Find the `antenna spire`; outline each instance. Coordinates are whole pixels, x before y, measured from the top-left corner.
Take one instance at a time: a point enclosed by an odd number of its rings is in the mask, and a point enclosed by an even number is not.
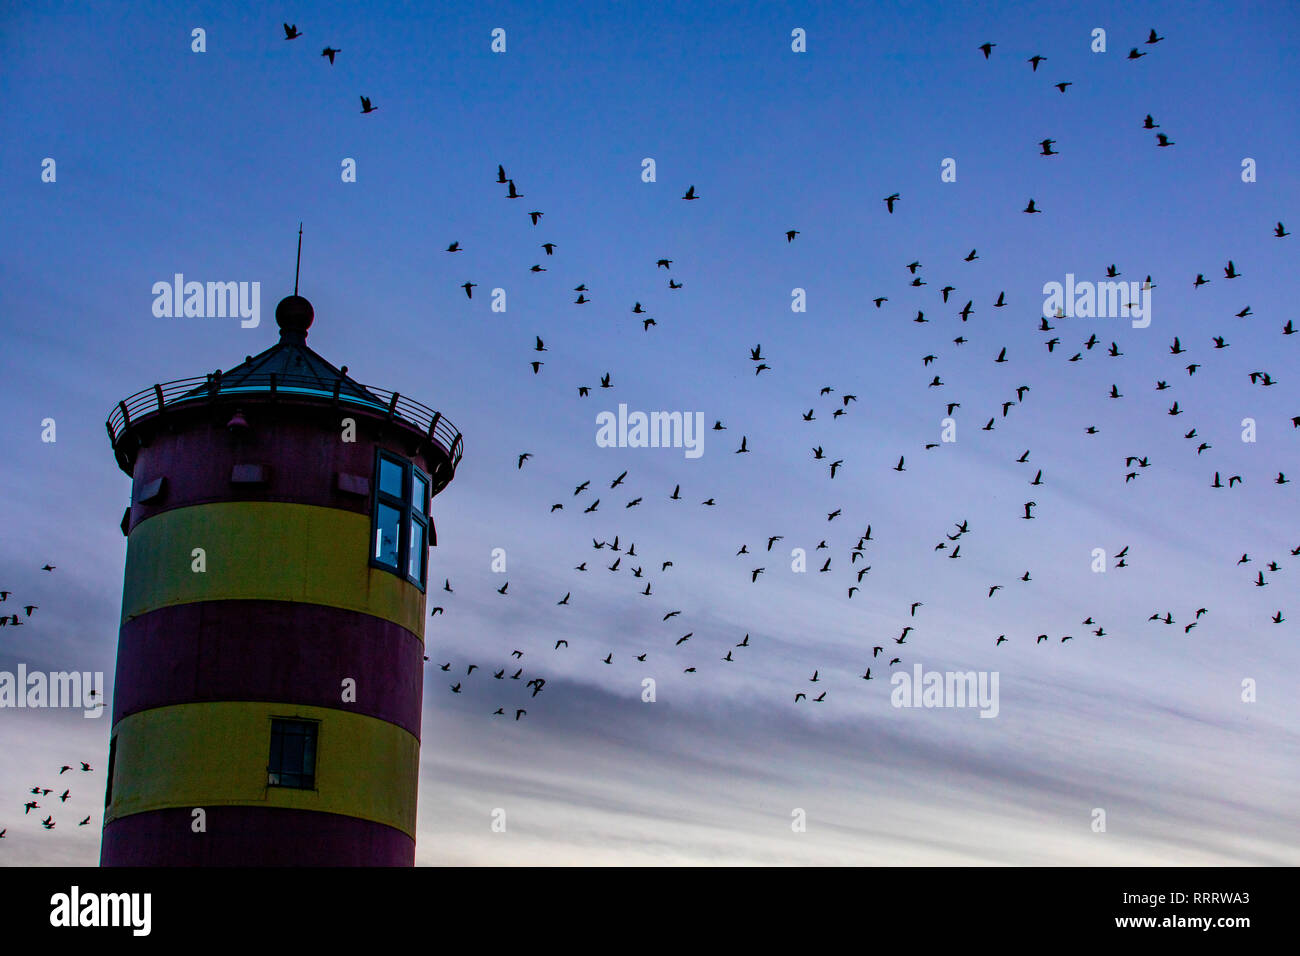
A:
[[[294,296],[298,295],[299,278],[301,258],[302,234],[302,223],[300,222],[298,241],[297,260],[295,270],[295,281]]]

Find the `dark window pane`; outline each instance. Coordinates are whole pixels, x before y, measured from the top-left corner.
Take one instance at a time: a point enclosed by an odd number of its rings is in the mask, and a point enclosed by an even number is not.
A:
[[[373,558],[378,561],[396,570],[399,566],[399,540],[401,517],[401,510],[380,502],[376,509],[375,537],[373,547]]]
[[[287,772],[296,772],[301,768],[303,757],[302,737],[298,734],[289,734],[284,737],[281,767]]]
[[[403,494],[403,466],[397,462],[381,456],[379,462],[379,470],[378,487],[381,492],[401,499]]]

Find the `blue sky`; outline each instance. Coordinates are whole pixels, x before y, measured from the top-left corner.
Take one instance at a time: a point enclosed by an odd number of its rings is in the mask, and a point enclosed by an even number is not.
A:
[[[401,391],[439,409],[465,433],[465,461],[436,505],[431,577],[454,581],[425,637],[434,661],[496,669],[516,647],[549,685],[518,725],[488,717],[509,698],[488,676],[454,697],[433,667],[426,684],[418,862],[1299,862],[1296,685],[1300,508],[1278,471],[1300,480],[1297,374],[1294,237],[1273,238],[1274,223],[1298,227],[1295,6],[1272,2],[1226,13],[1218,3],[910,5],[904,8],[659,3],[650,12],[538,3],[447,7],[317,4],[308,9],[139,3],[130,6],[30,5],[0,15],[5,253],[0,262],[3,525],[0,587],[42,606],[26,629],[0,631],[0,667],[112,671],[125,544],[117,525],[130,485],[114,464],[102,423],[115,401],[154,383],[230,367],[275,342],[274,302],[291,291],[297,224],[304,221],[302,289],[317,311],[308,344],[363,382]],[[22,793],[74,758],[106,763],[108,724],[61,712],[0,713],[0,863],[95,863],[103,783],[71,800],[95,825],[45,832],[21,819]],[[1000,672],[1000,716],[891,707],[886,662],[869,654],[911,624],[904,666]],[[1055,320],[1055,352],[1038,329],[1045,282],[1102,278],[1113,263],[1126,280],[1154,277],[1150,327],[1115,318]],[[623,402],[631,409],[699,411],[726,424],[692,461],[675,449],[597,448],[594,416]],[[154,317],[150,287],[179,271],[193,279],[261,282],[263,323]],[[647,579],[606,570],[615,533],[645,556]],[[949,401],[957,402],[957,442],[934,448]],[[962,560],[933,550],[964,519]],[[494,179],[500,162],[526,198],[508,202]],[[870,523],[874,539],[857,565],[848,551]],[[1246,479],[1232,490],[1209,488],[1215,470]],[[792,546],[809,550],[809,573],[790,571]],[[812,446],[845,463],[832,481]],[[748,351],[759,343],[770,370],[756,377]],[[646,332],[630,308],[639,300],[658,323]],[[508,810],[507,834],[488,829],[494,807]],[[507,52],[489,52],[492,28],[506,29]],[[506,549],[508,573],[491,572],[491,549]],[[657,703],[640,701],[642,678],[658,681]],[[207,53],[190,52],[192,28],[206,29]],[[808,832],[791,832],[792,809],[808,810]],[[1089,570],[1094,547],[1105,548],[1110,571]],[[1259,423],[1256,443],[1239,440],[1244,417]],[[506,289],[507,312],[490,311],[491,289]],[[806,289],[807,312],[791,312],[791,289]],[[1128,454],[1151,462],[1126,484]],[[791,52],[792,29],[807,31],[807,53]],[[39,439],[45,417],[57,420],[57,443]],[[1107,809],[1107,833],[1090,830],[1095,807]],[[1095,27],[1106,29],[1107,53],[1090,52]],[[1147,113],[1175,145],[1157,149]],[[641,182],[643,158],[656,159],[657,182]],[[57,161],[57,182],[41,182],[43,158]],[[340,181],[343,159],[356,159],[357,182]],[[1258,701],[1242,703],[1242,680],[1257,681]],[[943,159],[956,159],[956,182],[940,181]],[[719,660],[747,632],[752,646]]]

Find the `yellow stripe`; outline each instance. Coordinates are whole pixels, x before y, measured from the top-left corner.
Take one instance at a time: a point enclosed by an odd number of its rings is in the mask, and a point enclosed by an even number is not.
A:
[[[154,516],[137,525],[129,536],[124,580],[123,621],[162,607],[215,600],[267,600],[300,602],[354,610],[395,622],[422,639],[425,598],[420,589],[393,573],[369,566],[371,517],[340,509],[275,502],[220,502],[175,509]],[[203,548],[206,571],[193,571],[196,548]]]
[[[261,702],[204,702],[150,709],[123,718],[114,728],[116,747],[112,802],[105,812],[106,820],[159,809],[219,806],[259,806],[337,813],[392,826],[414,838],[420,742],[407,731],[383,720],[334,709]],[[267,786],[272,717],[319,720],[315,791]]]

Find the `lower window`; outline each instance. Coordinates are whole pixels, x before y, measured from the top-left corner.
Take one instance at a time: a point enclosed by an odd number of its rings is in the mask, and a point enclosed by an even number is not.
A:
[[[268,786],[307,789],[315,789],[315,757],[319,723],[315,721],[272,718],[270,754],[268,765]]]

